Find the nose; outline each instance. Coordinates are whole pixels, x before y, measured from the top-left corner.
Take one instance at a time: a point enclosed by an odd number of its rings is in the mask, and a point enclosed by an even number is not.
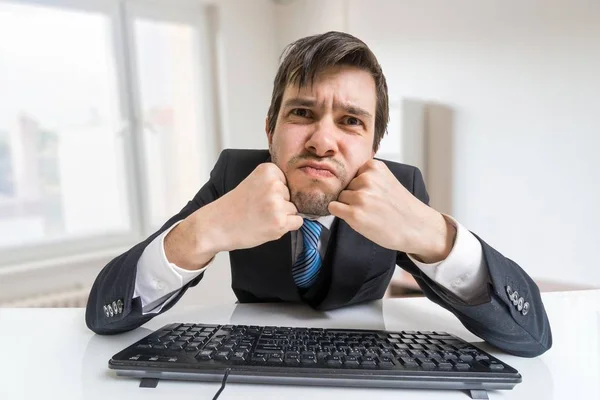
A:
[[[330,157],[335,155],[338,151],[338,147],[336,129],[337,129],[336,125],[331,118],[323,118],[313,125],[314,129],[305,144],[306,149],[319,157]]]

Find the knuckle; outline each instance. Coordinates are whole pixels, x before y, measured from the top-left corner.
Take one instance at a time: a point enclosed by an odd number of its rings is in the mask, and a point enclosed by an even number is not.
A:
[[[351,211],[352,216],[353,220],[359,222],[363,221],[364,217],[364,213],[360,208],[354,207],[353,207]]]
[[[363,191],[359,191],[356,196],[358,204],[359,204],[363,205],[367,203],[368,199],[369,196],[367,192]]]
[[[258,173],[263,173],[267,171],[268,170],[267,163],[261,163],[263,164],[259,164],[256,168],[255,171],[260,172]]]
[[[380,170],[384,167],[384,163],[382,161],[373,159],[369,161],[372,168],[376,170]]]
[[[276,217],[275,222],[275,227],[278,233],[279,232],[280,233],[285,230],[286,224],[286,220],[285,216],[281,215],[280,215]]]

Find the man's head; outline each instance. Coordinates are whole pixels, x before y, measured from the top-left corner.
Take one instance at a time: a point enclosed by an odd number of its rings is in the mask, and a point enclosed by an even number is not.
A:
[[[329,215],[327,207],[351,181],[360,166],[373,157],[386,130],[389,117],[387,85],[379,63],[365,43],[347,33],[330,32],[303,38],[287,46],[283,53],[281,63],[275,79],[271,102],[266,122],[266,128],[272,160],[285,174],[293,202],[300,213],[316,215]]]

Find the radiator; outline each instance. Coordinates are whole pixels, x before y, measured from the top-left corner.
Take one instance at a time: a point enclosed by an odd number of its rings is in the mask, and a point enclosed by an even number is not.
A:
[[[35,308],[39,307],[44,308],[69,308],[86,307],[88,296],[89,296],[90,288],[79,286],[74,288],[23,298],[0,302],[0,307],[9,307],[14,308],[27,307],[31,307]]]

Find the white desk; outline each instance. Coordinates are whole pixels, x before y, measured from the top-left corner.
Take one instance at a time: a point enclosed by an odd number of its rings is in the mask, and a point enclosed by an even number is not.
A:
[[[307,307],[286,304],[224,305],[216,307],[176,307],[134,331],[114,336],[97,336],[85,327],[83,309],[0,309],[0,400],[29,399],[177,399],[210,399],[221,385],[216,383],[161,381],[156,389],[139,389],[139,380],[118,377],[106,365],[111,356],[154,330],[170,322],[194,322],[379,329],[448,331],[472,342],[481,342],[463,327],[454,316],[424,298],[410,298],[381,301],[320,314]],[[589,291],[546,293],[543,297],[553,331],[554,345],[550,351],[538,358],[528,359],[506,355],[487,346],[482,347],[519,370],[524,380],[511,391],[489,391],[490,399],[600,399],[600,290]],[[406,390],[255,385],[230,383],[218,399],[328,399],[363,400],[367,398],[386,399],[469,399],[468,395],[460,391]]]

